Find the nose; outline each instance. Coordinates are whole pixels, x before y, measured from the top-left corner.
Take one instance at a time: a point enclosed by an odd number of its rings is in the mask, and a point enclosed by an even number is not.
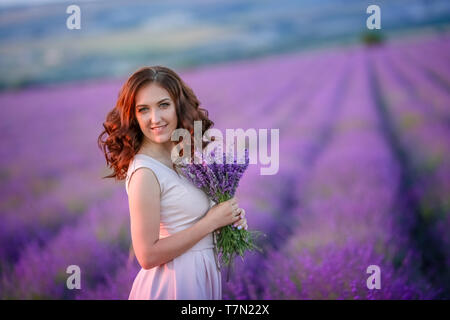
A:
[[[159,125],[161,119],[160,112],[158,109],[159,108],[153,108],[151,112],[151,120],[150,118],[151,127]]]

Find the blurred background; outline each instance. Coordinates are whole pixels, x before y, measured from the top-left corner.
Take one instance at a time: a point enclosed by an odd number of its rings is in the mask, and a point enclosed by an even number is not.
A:
[[[129,251],[131,242],[128,203],[124,182],[101,178],[110,173],[96,141],[108,111],[114,107],[121,85],[139,66],[163,65],[173,69],[191,86],[218,129],[235,128],[280,129],[280,166],[277,175],[261,176],[259,165],[251,165],[242,178],[237,193],[241,207],[246,209],[249,228],[262,231],[268,236],[259,240],[264,252],[247,253],[243,264],[239,257],[229,283],[223,271],[223,299],[450,299],[450,288],[450,58],[450,2],[442,0],[338,1],[265,0],[215,1],[122,1],[4,0],[0,2],[0,130],[2,138],[0,152],[0,299],[127,299],[133,281],[140,267]],[[82,290],[69,290],[66,286],[68,265],[80,265]],[[381,30],[367,30],[368,6],[374,4],[381,8]],[[74,3],[81,9],[81,29],[68,29],[66,8]],[[367,289],[368,266],[377,264],[381,271],[381,289]]]

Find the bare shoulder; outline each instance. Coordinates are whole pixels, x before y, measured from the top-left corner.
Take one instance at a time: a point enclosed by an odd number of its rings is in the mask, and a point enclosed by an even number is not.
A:
[[[130,177],[128,184],[128,188],[129,196],[133,198],[139,197],[140,195],[144,195],[148,196],[155,195],[159,196],[161,194],[161,190],[159,182],[157,177],[153,170],[147,167],[140,167],[133,172]]]

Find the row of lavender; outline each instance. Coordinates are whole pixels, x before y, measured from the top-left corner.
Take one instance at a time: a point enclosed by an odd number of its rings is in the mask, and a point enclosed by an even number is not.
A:
[[[449,226],[449,168],[448,123],[444,115],[449,113],[449,92],[438,83],[424,84],[429,78],[424,79],[425,70],[416,67],[413,61],[404,60],[402,49],[386,47],[359,54],[354,66],[358,76],[349,95],[345,113],[338,119],[333,142],[314,168],[310,187],[303,197],[305,204],[300,206],[301,224],[282,252],[273,252],[270,261],[278,261],[277,265],[267,264],[267,274],[262,277],[269,285],[262,298],[350,298],[377,299],[381,298],[410,299],[448,298],[448,258],[450,250],[447,232]],[[434,49],[433,62],[427,67],[449,83],[442,69],[446,61],[438,42],[431,46],[427,43],[422,46]],[[383,278],[383,290],[368,290],[366,268],[373,264],[381,266]],[[403,49],[410,54],[421,54],[406,45]],[[391,59],[398,64],[403,64],[396,73]],[[434,85],[435,89],[427,96],[426,88]],[[410,116],[417,121],[411,126],[407,120]],[[402,76],[409,81],[408,85],[399,81]],[[440,61],[441,69],[434,68]]]
[[[449,93],[430,84],[431,79],[450,79],[436,64],[445,60],[445,53],[439,52],[440,42],[432,42],[434,46],[410,44],[404,47],[383,48],[378,53],[357,49],[299,56],[287,56],[258,63],[238,64],[235,69],[219,67],[209,71],[186,75],[219,128],[234,127],[248,128],[248,119],[253,119],[258,128],[280,128],[280,170],[277,176],[260,176],[258,166],[251,166],[241,183],[238,192],[242,206],[246,208],[250,227],[267,232],[264,255],[248,256],[245,265],[237,261],[236,271],[229,283],[224,282],[224,298],[252,299],[343,298],[425,298],[436,297],[440,288],[429,286],[427,275],[414,262],[422,258],[421,246],[412,245],[410,230],[417,221],[409,218],[409,207],[404,204],[402,189],[404,164],[396,155],[389,137],[383,133],[384,118],[377,103],[377,94],[382,94],[397,136],[410,155],[419,164],[431,160],[434,152],[440,152],[431,174],[421,171],[419,165],[412,167],[431,186],[422,200],[436,197],[441,200],[447,215],[437,217],[433,232],[440,239],[447,239],[441,229],[448,222],[448,203],[445,209],[449,156],[441,142],[431,146],[430,133],[420,127],[412,132],[403,126],[402,118],[411,117],[411,109],[396,97],[410,98],[406,85],[398,80],[402,74],[413,88],[431,88],[417,93],[423,103],[423,111],[413,119],[432,119],[439,129],[433,132],[433,141],[446,138],[445,116]],[[66,191],[67,198],[86,199],[85,208],[69,216],[62,214],[68,203],[51,194],[22,199],[23,203],[7,201],[8,210],[2,209],[2,214],[10,220],[0,225],[5,232],[2,238],[1,298],[91,298],[126,299],[133,279],[139,268],[135,259],[127,258],[130,241],[127,200],[121,184],[115,193],[96,200],[105,184],[103,180],[86,189]],[[106,109],[96,109],[88,127],[82,113],[68,112],[67,122],[77,129],[80,141],[93,139],[98,134],[93,122],[101,123],[101,118]],[[67,106],[67,110],[106,103],[117,84],[79,89],[86,105]],[[72,264],[80,265],[83,276],[83,290],[69,290],[65,287],[66,267]],[[366,286],[368,265],[381,266],[383,290],[368,290]],[[417,66],[413,74],[406,73],[396,57],[401,50],[409,51]],[[57,198],[63,204],[52,211],[46,207],[29,211],[26,206],[35,201],[48,201]],[[433,50],[436,59],[425,62],[414,54],[416,49]],[[369,65],[373,56],[376,67],[374,71],[381,85],[378,91],[373,88]],[[419,76],[425,67],[439,76],[419,81]],[[36,99],[18,99],[14,96],[5,98],[11,106]],[[5,123],[2,127],[13,139],[21,136]],[[61,145],[75,133],[69,131],[67,137],[59,137]],[[395,61],[394,80],[387,72]],[[18,239],[11,230],[22,231],[23,237]],[[91,145],[85,151],[93,154],[98,151]],[[59,165],[62,173],[75,170]],[[12,168],[14,159],[10,156],[7,164]],[[49,104],[49,113],[58,106]],[[33,157],[39,156],[37,144]],[[88,168],[99,165],[86,162]],[[46,236],[36,236],[42,229]],[[16,209],[20,209],[25,212],[19,216]],[[47,139],[55,139],[49,131]],[[58,158],[56,148],[52,157]],[[434,209],[421,212],[439,212]],[[212,91],[212,87],[225,90]]]
[[[116,261],[129,245],[126,206],[122,205],[122,214],[118,209],[125,199],[120,199],[116,184],[100,179],[107,173],[104,169],[104,160],[97,147],[95,138],[99,130],[98,126],[104,119],[106,109],[110,108],[120,84],[107,82],[98,84],[65,85],[57,88],[36,88],[17,93],[7,92],[0,95],[0,104],[5,107],[5,115],[0,122],[0,127],[5,137],[1,160],[1,184],[0,263],[0,298],[47,298],[72,297],[65,284],[67,265],[78,264],[86,273],[87,284],[94,285],[106,276],[103,270],[112,270],[122,260]],[[111,263],[103,264],[107,257],[111,257]],[[108,236],[112,236],[115,240],[107,241]],[[114,207],[110,202],[118,202]],[[123,219],[119,224],[116,219]],[[102,214],[109,215],[102,218]]]
[[[86,106],[106,106],[108,98],[114,91],[103,86],[97,86],[95,91],[100,91],[104,96],[100,99],[95,95],[92,88],[80,86],[52,89],[31,89],[20,93],[10,92],[0,94],[0,103],[4,108],[4,116],[0,121],[3,143],[0,160],[0,209],[2,220],[0,224],[0,269],[7,273],[19,258],[20,254],[29,243],[34,242],[39,245],[43,245],[59,232],[64,225],[74,223],[86,212],[92,202],[113,192],[115,186],[102,184],[98,178],[101,173],[102,160],[96,149],[92,136],[95,132],[95,127],[104,115],[99,113],[99,109],[85,109],[86,113],[79,113],[80,106],[79,101],[86,101]],[[93,158],[86,157],[91,153]]]
[[[254,264],[254,268],[241,266],[235,281],[237,285],[226,293],[233,298],[333,299],[337,298],[364,299],[394,298],[398,299],[447,297],[446,284],[448,266],[444,261],[437,259],[431,260],[432,266],[424,269],[424,258],[435,248],[415,245],[420,234],[414,234],[417,221],[410,211],[417,209],[405,206],[402,192],[404,163],[397,158],[391,141],[382,131],[385,127],[375,95],[379,93],[374,90],[369,65],[378,63],[369,59],[373,52],[363,52],[356,55],[353,66],[357,75],[348,95],[344,113],[337,120],[333,141],[313,168],[309,181],[305,183],[298,211],[300,225],[291,238],[288,245],[281,250],[271,250],[268,258]],[[426,211],[436,214],[446,212],[443,216],[437,217],[435,227],[428,231],[438,243],[442,242],[442,252],[450,252],[443,226],[448,225],[448,180],[449,175],[447,170],[449,155],[443,142],[449,136],[445,131],[445,119],[438,116],[435,120],[439,129],[434,132],[434,150],[441,153],[440,161],[436,164],[436,172],[440,179],[433,178],[436,174],[422,173],[422,178],[433,182],[434,188],[426,192],[439,199],[432,204],[445,207],[440,211],[433,209]],[[367,266],[374,264],[380,266],[383,274],[383,290],[367,290]],[[426,106],[429,112],[448,113],[448,92],[444,90],[434,95],[436,105]],[[383,96],[391,97],[388,90],[397,89],[402,93],[410,87],[395,88],[380,72],[378,81],[383,84]],[[408,156],[414,158],[431,156],[426,148],[417,148],[417,140],[414,148],[410,148]],[[404,131],[395,123],[398,134],[405,138],[409,133]],[[387,69],[391,68],[387,59],[382,59],[379,64]],[[407,116],[409,111],[407,106],[399,112],[398,116]],[[391,100],[389,108],[394,110],[401,107]],[[418,91],[423,85],[415,83],[411,77],[412,84]],[[388,47],[378,50],[383,53],[391,52]],[[258,278],[253,275],[262,269],[267,270],[264,274],[258,273]],[[255,288],[266,288],[262,292]],[[427,136],[426,130],[419,131]],[[437,242],[426,244],[432,246]]]
[[[281,252],[271,252],[271,261],[279,261],[277,265],[267,264],[266,278],[269,284],[263,294],[262,298],[303,299],[392,299],[433,298],[438,291],[431,287],[414,266],[418,253],[410,248],[408,236],[399,225],[400,218],[405,212],[399,211],[397,193],[400,182],[399,165],[393,156],[389,145],[380,130],[381,126],[369,80],[367,52],[360,50],[354,52],[350,88],[345,95],[341,112],[336,119],[332,141],[318,159],[311,171],[308,187],[300,197],[304,200],[299,208],[300,225]],[[367,288],[368,268],[373,265],[380,267],[382,278],[381,290]]]
[[[409,231],[412,235],[411,245],[417,247],[423,254],[418,262],[423,272],[427,272],[436,286],[443,286],[443,297],[450,295],[450,236],[447,231],[450,227],[450,147],[448,143],[450,135],[449,119],[450,83],[450,75],[448,71],[448,53],[445,49],[445,40],[441,45],[435,41],[421,47],[398,46],[384,51],[373,51],[371,56],[378,79],[379,104],[386,117],[390,118],[386,132],[391,136],[392,146],[402,167],[403,182],[400,192],[404,194],[405,204],[413,217],[414,221]],[[388,69],[390,64],[392,71],[397,69],[405,76],[396,78]],[[412,68],[420,60],[422,68]],[[387,66],[385,60],[392,62]]]

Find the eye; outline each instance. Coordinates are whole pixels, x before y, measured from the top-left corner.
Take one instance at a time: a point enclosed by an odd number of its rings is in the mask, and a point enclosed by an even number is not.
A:
[[[138,112],[140,112],[146,109],[149,109],[147,107],[143,107],[139,109]]]
[[[162,108],[166,108],[170,105],[167,103],[163,103],[159,106],[165,106]]]

